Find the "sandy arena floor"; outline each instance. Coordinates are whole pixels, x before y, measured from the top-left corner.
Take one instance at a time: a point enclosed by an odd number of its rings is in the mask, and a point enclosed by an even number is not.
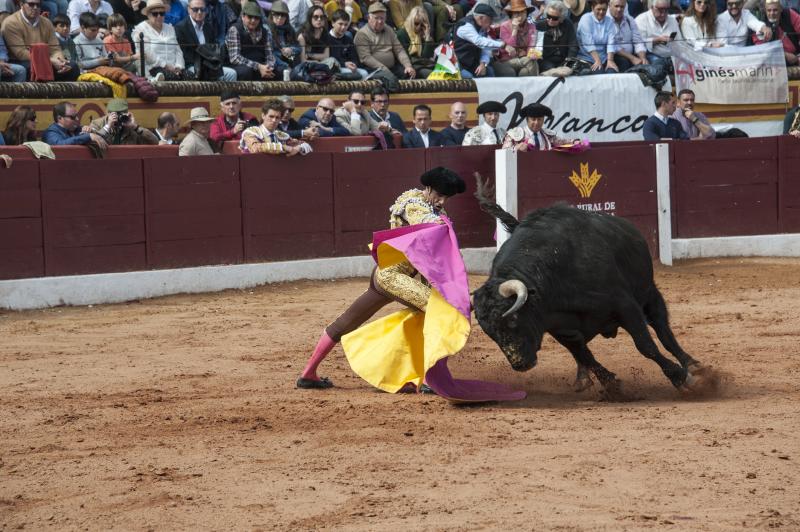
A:
[[[800,530],[800,354],[798,350],[800,283],[800,260],[699,260],[657,270],[657,279],[670,306],[675,334],[691,354],[727,375],[716,397],[688,400],[671,387],[656,365],[636,353],[628,335],[592,342],[597,358],[620,377],[635,402],[600,403],[598,389],[573,393],[574,364],[569,354],[548,338],[534,371],[514,373],[496,346],[477,328],[464,351],[450,363],[454,375],[506,382],[527,389],[530,398],[520,403],[459,407],[433,396],[380,394],[351,373],[339,347],[321,368],[338,386],[330,391],[296,391],[293,384],[323,326],[363,290],[365,281],[303,282],[206,295],[178,296],[118,305],[0,313],[0,529],[173,530],[177,529],[348,530],[720,530],[769,529]],[[484,277],[470,279],[478,287]]]

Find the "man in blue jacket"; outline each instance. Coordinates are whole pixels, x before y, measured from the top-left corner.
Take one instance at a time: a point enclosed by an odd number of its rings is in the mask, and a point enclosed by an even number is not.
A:
[[[328,98],[322,98],[314,109],[309,109],[298,119],[298,123],[301,128],[305,129],[315,125],[318,126],[319,137],[346,136],[350,136],[350,132],[345,128],[339,124],[334,115],[336,108],[332,99]]]
[[[90,132],[86,133],[82,132],[79,121],[77,117],[77,109],[75,105],[69,102],[60,102],[53,107],[53,112],[54,122],[44,131],[42,140],[49,145],[84,145],[94,142],[102,149],[106,148],[107,144],[101,136],[95,133]]]
[[[676,101],[674,96],[670,92],[660,91],[656,95],[654,101],[656,109],[655,113],[648,118],[644,123],[642,131],[644,140],[650,141],[667,140],[685,140],[688,138],[679,121],[670,117],[676,111]]]

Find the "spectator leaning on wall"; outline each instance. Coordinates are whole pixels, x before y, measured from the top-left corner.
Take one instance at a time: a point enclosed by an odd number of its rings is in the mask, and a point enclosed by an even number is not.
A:
[[[290,157],[298,154],[305,155],[312,151],[311,146],[305,142],[294,140],[287,134],[277,129],[283,115],[284,107],[281,101],[277,99],[270,99],[262,107],[262,125],[248,127],[243,133],[239,146],[241,151],[245,153],[261,153],[275,155],[283,155]]]
[[[716,132],[705,115],[694,110],[695,93],[689,89],[682,89],[677,96],[677,107],[675,111],[672,115],[681,125],[688,138],[692,140],[701,140],[712,139],[716,137]]]
[[[107,143],[101,136],[96,133],[92,132],[90,127],[81,128],[77,113],[77,108],[73,103],[67,102],[60,102],[53,107],[53,116],[54,122],[43,132],[42,141],[50,145],[84,145],[94,142],[102,149],[107,148]]]

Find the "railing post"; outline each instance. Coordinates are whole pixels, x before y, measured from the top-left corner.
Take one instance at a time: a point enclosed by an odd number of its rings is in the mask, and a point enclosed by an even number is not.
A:
[[[662,264],[672,266],[672,238],[670,186],[670,177],[669,144],[665,143],[660,143],[655,145],[655,154],[657,185],[658,223],[659,253],[659,259]]]
[[[139,36],[138,48],[140,59],[140,76],[146,78],[145,67],[144,41],[144,37],[143,33],[140,33]]]
[[[517,158],[518,154],[516,150],[504,149],[495,150],[495,180],[496,202],[502,208],[513,216],[517,217],[518,206],[517,173]],[[496,238],[497,248],[499,250],[501,246],[510,236],[498,219],[497,224]]]

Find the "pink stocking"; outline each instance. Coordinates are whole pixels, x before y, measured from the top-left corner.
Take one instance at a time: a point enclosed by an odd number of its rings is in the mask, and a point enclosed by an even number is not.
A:
[[[316,373],[318,366],[335,346],[337,343],[328,336],[327,332],[324,331],[316,346],[302,374],[302,378],[313,380],[320,380]]]

